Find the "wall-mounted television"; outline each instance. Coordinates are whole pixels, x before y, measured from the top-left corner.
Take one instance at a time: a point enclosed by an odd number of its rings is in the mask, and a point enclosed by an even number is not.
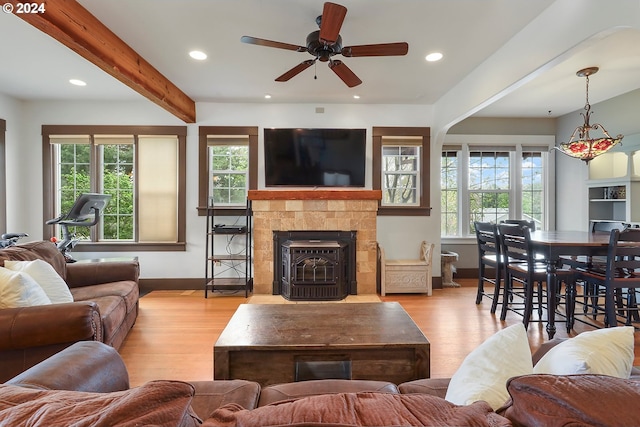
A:
[[[366,139],[366,129],[338,129],[264,128],[265,183],[266,187],[281,186],[347,187],[365,187]]]

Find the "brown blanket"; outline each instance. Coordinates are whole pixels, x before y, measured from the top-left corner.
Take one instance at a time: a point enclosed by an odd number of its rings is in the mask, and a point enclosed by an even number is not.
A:
[[[489,427],[512,426],[509,420],[496,414],[486,402],[479,402],[466,406],[457,406],[438,397],[413,393],[407,395],[363,392],[320,395],[280,402],[251,410],[246,410],[235,404],[229,404],[217,409],[204,423],[202,427],[261,426],[390,426],[485,426]]]
[[[0,385],[0,426],[41,426],[45,427],[68,426],[81,427],[152,426],[171,426],[190,427],[199,425],[199,420],[192,412],[190,406],[194,391],[193,386],[187,383],[175,381],[152,381],[142,386],[125,391],[108,393],[91,393],[87,392],[31,389],[18,386]]]

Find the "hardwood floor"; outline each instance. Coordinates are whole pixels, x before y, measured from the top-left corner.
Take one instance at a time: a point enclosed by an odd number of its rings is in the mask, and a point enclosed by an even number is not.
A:
[[[248,301],[243,294],[224,296],[217,294],[205,299],[202,291],[155,291],[140,299],[140,312],[136,323],[120,350],[130,375],[131,386],[137,386],[154,379],[199,380],[211,380],[213,376],[213,345],[238,306]],[[399,301],[431,343],[431,377],[451,377],[468,353],[496,332],[523,319],[511,311],[503,323],[498,315],[489,314],[490,300],[485,298],[481,304],[475,305],[476,279],[458,279],[463,286],[459,288],[435,289],[432,296],[401,294],[382,296],[382,301]],[[530,346],[534,351],[547,337],[544,323],[531,323],[528,329]],[[640,330],[636,335],[635,365],[640,365]],[[595,328],[577,322],[572,335]],[[557,337],[567,337],[564,323],[558,323]]]

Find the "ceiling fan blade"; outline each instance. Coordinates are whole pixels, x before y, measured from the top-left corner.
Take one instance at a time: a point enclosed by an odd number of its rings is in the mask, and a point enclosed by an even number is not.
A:
[[[280,76],[274,80],[280,82],[285,82],[289,80],[293,77],[305,70],[315,63],[315,60],[305,60]]]
[[[399,56],[406,55],[408,51],[408,43],[404,42],[399,42],[397,43],[392,43],[376,44],[352,46],[342,48],[341,55],[348,57],[384,56]]]
[[[322,15],[320,27],[320,33],[319,35],[320,41],[326,44],[334,44],[338,39],[339,33],[347,12],[347,10],[344,6],[329,2],[325,2]]]
[[[329,66],[340,79],[349,87],[354,87],[362,83],[362,82],[342,61],[334,60],[329,63]]]
[[[256,45],[276,48],[296,51],[299,52],[305,52],[307,47],[280,42],[274,41],[248,36],[241,36],[241,42]]]

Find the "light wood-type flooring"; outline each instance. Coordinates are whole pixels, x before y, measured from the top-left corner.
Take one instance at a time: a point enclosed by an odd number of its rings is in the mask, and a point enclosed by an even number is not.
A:
[[[131,386],[137,386],[154,379],[197,380],[211,380],[213,376],[213,345],[240,303],[248,303],[243,293],[232,295],[210,295],[208,299],[204,299],[204,291],[154,291],[140,299],[140,312],[136,323],[120,350],[130,375]],[[505,322],[500,321],[499,314],[490,314],[491,300],[485,298],[480,305],[475,305],[476,279],[458,279],[463,287],[455,288],[435,289],[430,297],[422,295],[398,294],[379,297],[383,301],[399,301],[431,343],[431,377],[451,377],[468,353],[496,332],[523,319],[515,313],[510,311]],[[530,345],[533,351],[547,338],[544,323],[530,323],[528,331]],[[640,330],[636,334],[635,365],[640,365]],[[595,328],[577,321],[572,335]],[[564,323],[557,323],[557,337],[567,337]]]

